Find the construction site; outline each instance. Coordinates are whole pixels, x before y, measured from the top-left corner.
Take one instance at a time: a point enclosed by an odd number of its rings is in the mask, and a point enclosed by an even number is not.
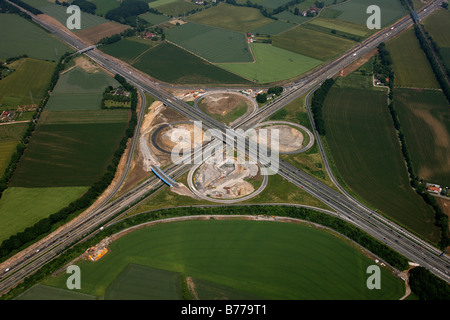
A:
[[[259,165],[250,163],[239,163],[236,158],[229,157],[216,161],[218,159],[210,159],[199,166],[195,172],[192,181],[195,190],[203,196],[218,199],[238,199],[252,194],[261,183],[263,179]]]

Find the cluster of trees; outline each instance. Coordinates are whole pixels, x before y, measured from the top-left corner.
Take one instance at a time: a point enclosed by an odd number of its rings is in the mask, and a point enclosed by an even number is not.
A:
[[[265,93],[259,93],[261,94],[257,94],[256,99],[257,102],[259,103],[263,103],[267,102],[267,94]]]
[[[283,87],[279,86],[275,87],[270,87],[268,90],[268,94],[275,94],[276,96],[280,96],[283,91]]]
[[[393,90],[394,76],[395,76],[392,67],[392,59],[389,52],[386,47],[385,43],[381,43],[378,47],[378,53],[373,62],[373,72],[379,81],[385,85],[388,85],[390,89],[390,96]],[[392,99],[391,95],[389,98]]]
[[[92,185],[81,197],[64,208],[46,218],[42,219],[33,225],[3,241],[0,246],[0,259],[4,260],[16,250],[18,250],[33,241],[51,231],[56,224],[66,222],[71,215],[81,210],[85,209],[94,202],[97,198],[111,183],[115,175],[119,163],[125,149],[128,139],[133,136],[137,120],[136,110],[137,102],[137,91],[133,86],[129,85],[123,77],[118,78],[116,75],[116,80],[120,79],[122,85],[127,91],[131,92],[131,108],[132,114],[128,128],[117,149],[114,154],[110,164],[101,179]],[[17,157],[15,157],[14,168],[25,148],[24,145],[20,147],[21,154]],[[2,177],[0,184],[0,191],[4,191],[1,188],[7,186]],[[27,132],[29,135],[34,129],[34,121],[31,121],[32,126]],[[13,171],[9,168],[5,174],[11,175]],[[58,74],[64,67],[57,68]],[[64,63],[63,57],[59,64]]]
[[[120,6],[111,10],[106,13],[105,18],[111,20],[116,21],[120,23],[127,24],[132,23],[132,20],[136,20],[136,17],[139,15],[149,11],[149,7],[147,2],[142,1],[138,0],[124,0],[120,5]]]
[[[329,91],[333,85],[335,81],[331,78],[323,83],[320,88],[315,91],[311,100],[311,110],[313,114],[313,117],[316,129],[321,136],[326,134],[325,122],[324,122],[322,113],[323,103]]]
[[[113,101],[117,102],[126,103],[131,102],[131,97],[129,96],[118,94],[113,94],[114,90],[113,86],[108,86],[103,93],[103,95],[101,103],[101,108],[103,109],[107,108],[105,104],[105,101]],[[118,88],[121,89],[125,92],[127,90],[125,90],[121,87]],[[116,108],[124,108],[122,107],[113,107]]]
[[[434,209],[435,215],[435,225],[439,227],[441,231],[441,237],[438,246],[442,249],[446,248],[450,242],[448,230],[448,216],[444,213],[435,200],[425,189],[423,184],[419,183],[419,178],[415,172],[412,160],[407,144],[395,106],[394,93],[394,83],[395,75],[392,68],[392,59],[384,43],[381,43],[378,49],[378,54],[375,58],[373,66],[375,72],[382,70],[388,73],[390,78],[389,85],[389,96],[390,102],[388,107],[394,126],[397,131],[400,142],[402,155],[406,163],[407,169],[410,179],[410,184],[423,199],[428,204]]]
[[[35,15],[42,14],[43,12],[36,8],[20,0],[9,0],[12,2],[18,5],[28,11]],[[3,7],[3,4],[2,5]]]
[[[123,38],[135,36],[139,30],[144,29],[143,25],[138,28],[130,29],[125,30],[122,32],[118,34],[115,34],[111,36],[103,38],[96,44],[98,45],[105,45],[114,43],[119,41]]]
[[[450,288],[449,284],[439,278],[423,267],[416,267],[409,271],[409,282],[412,292],[416,294],[421,300],[450,300]]]
[[[430,64],[438,82],[439,83],[444,94],[450,103],[450,86],[446,78],[446,75],[441,69],[438,62],[433,53],[433,49],[430,46],[425,37],[422,33],[420,27],[416,25],[414,25],[415,34],[419,42],[421,47],[425,54]]]
[[[73,0],[71,4],[73,5],[77,5],[80,9],[82,11],[91,14],[95,15],[96,13],[97,6],[93,3],[89,1],[85,0]]]

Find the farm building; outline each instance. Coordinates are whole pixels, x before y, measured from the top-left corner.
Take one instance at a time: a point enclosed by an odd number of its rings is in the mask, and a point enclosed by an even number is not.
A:
[[[443,190],[442,189],[439,185],[431,184],[427,183],[426,185],[427,189],[428,192],[432,193],[441,194],[439,193]]]

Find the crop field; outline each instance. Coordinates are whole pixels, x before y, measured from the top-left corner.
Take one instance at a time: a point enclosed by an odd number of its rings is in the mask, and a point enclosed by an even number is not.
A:
[[[57,20],[65,26],[69,15],[66,12],[67,8],[61,5],[57,5],[49,2],[49,5],[38,8],[45,14],[49,15]],[[81,11],[81,30],[89,28],[109,22],[109,21],[102,17],[95,15],[89,14],[85,12]]]
[[[295,24],[282,21],[275,21],[271,23],[251,31],[251,32],[255,34],[266,35],[270,35],[270,36],[279,34],[280,33],[295,27]]]
[[[247,38],[245,34],[229,30],[221,29],[189,22],[166,31],[167,39],[184,48],[189,51],[194,53],[213,63],[234,62],[253,62],[253,58],[247,42]]]
[[[350,22],[363,25],[365,26],[369,16],[366,12],[367,8],[374,3],[372,0],[352,0],[342,3],[341,3],[332,7],[332,10],[342,12],[336,18],[336,19]],[[380,7],[382,13],[381,16],[381,24],[382,28],[392,24],[397,20],[407,15],[407,13],[401,4],[399,0],[376,0],[376,5]]]
[[[131,27],[111,21],[98,25],[75,32],[76,35],[83,40],[88,44],[93,45],[98,43],[101,39],[112,36],[112,35],[119,34],[124,31]]]
[[[47,217],[61,209],[80,197],[89,188],[84,186],[68,187],[34,188],[28,187],[10,187],[5,190],[0,200],[0,224],[2,227],[0,230],[0,242],[21,231],[37,222],[43,218]]]
[[[346,33],[358,36],[363,37],[369,34],[370,30],[365,26],[346,21],[326,18],[316,18],[308,22],[308,25],[312,25],[321,27],[330,30],[340,31]]]
[[[110,109],[104,109],[102,110],[86,110],[81,112],[77,110],[63,111],[43,111],[40,118],[40,123],[45,124],[69,124],[92,123],[116,123],[127,122],[129,119],[130,110]]]
[[[105,88],[109,85],[116,87],[120,84],[117,81],[102,71],[93,73],[89,73],[82,69],[77,67],[61,75],[58,81],[46,106],[46,110],[53,111],[86,110],[99,110],[101,106],[102,95]]]
[[[289,11],[283,11],[273,16],[282,21],[284,21],[290,23],[301,24],[311,19],[311,17],[307,17],[299,15],[296,15],[292,13]]]
[[[84,93],[94,93],[103,92],[106,87],[110,85],[116,88],[119,84],[117,81],[103,71],[93,73],[89,73],[82,69],[77,67],[69,71],[62,74],[59,79],[53,91],[53,94],[61,94]]]
[[[291,78],[306,72],[313,68],[321,63],[321,61],[299,54],[266,44],[258,43],[252,43],[251,48],[256,61],[255,63],[218,64],[222,67],[248,79],[262,83],[274,82]]]
[[[325,101],[323,115],[327,130],[326,141],[331,152],[333,161],[346,185],[363,199],[399,223],[436,243],[440,235],[439,231],[434,225],[434,212],[410,186],[408,175],[398,140],[387,105],[387,93],[373,90],[345,89],[332,88]]]
[[[438,10],[426,19],[423,23],[427,31],[438,45],[441,49],[441,53],[443,57],[445,63],[448,68],[450,65],[450,37],[449,32],[445,32],[450,29],[450,12],[447,10]]]
[[[328,34],[303,28],[302,25],[273,37],[273,45],[277,47],[281,48],[320,60],[328,60],[344,52],[354,46],[356,42],[338,37]]]
[[[23,135],[28,125],[25,123],[19,124],[14,124],[0,125],[0,177],[2,176],[9,162],[12,155],[16,150],[16,145],[20,142]]]
[[[162,1],[149,2],[150,7],[152,7],[157,4],[165,2],[165,4],[157,5],[159,6],[155,7],[158,11],[166,15],[175,17],[182,16],[189,11],[199,9],[199,6],[192,2],[184,0],[181,0],[169,1],[164,0]]]
[[[148,41],[148,44],[130,39],[123,39],[119,41],[111,44],[100,46],[99,49],[107,54],[131,64],[133,63],[135,59],[148,50],[152,47],[151,41]]]
[[[393,64],[393,69],[395,73],[395,86],[415,88],[433,88],[438,89],[440,87],[429,64],[425,54],[422,50],[416,37],[412,29],[408,29],[398,36],[386,44],[392,58]]]
[[[66,124],[62,125],[54,124],[44,124],[38,126],[26,150],[23,155],[11,180],[11,186],[28,187],[89,186],[99,180],[109,163],[111,158],[126,130],[128,123],[123,123]]]
[[[368,290],[366,286],[366,268],[374,262],[347,242],[329,232],[324,232],[304,225],[273,222],[261,222],[238,220],[230,221],[210,220],[162,224],[138,230],[124,236],[110,244],[110,252],[95,263],[83,261],[79,264],[83,278],[83,285],[80,292],[103,298],[107,287],[114,281],[122,280],[121,274],[131,263],[175,273],[180,273],[210,288],[209,295],[214,294],[211,288],[219,289],[228,288],[225,293],[231,295],[221,298],[233,300],[239,297],[259,297],[263,299],[397,299],[404,294],[404,285],[400,279],[394,277],[387,269],[381,268],[381,290]],[[166,273],[149,293],[166,297],[173,294],[174,282],[167,278],[173,275]],[[131,279],[135,286],[123,284],[123,291],[118,292],[123,299],[127,297],[137,299],[147,295],[138,279]],[[65,288],[66,275],[45,280],[47,285]],[[154,281],[152,273],[133,273],[144,282]]]
[[[72,291],[43,285],[37,284],[15,299],[16,300],[77,300],[95,300],[96,297],[84,294],[79,293],[73,290]]]
[[[21,105],[39,104],[44,97],[54,70],[56,63],[27,58],[15,63],[16,70],[10,75],[0,81],[0,110],[10,109],[14,109]]]
[[[103,16],[109,11],[116,8],[120,6],[120,2],[115,0],[90,0],[88,1],[94,3],[97,7],[95,11],[96,14]]]
[[[447,186],[450,185],[450,168],[449,164],[450,154],[450,121],[447,101],[441,91],[425,90],[395,89],[396,108],[412,160],[415,171],[419,178],[431,183],[435,183]]]
[[[202,83],[207,84],[248,83],[248,81],[234,74],[219,68],[199,58],[176,46],[169,43],[163,43],[148,51],[137,60],[132,66],[146,73],[155,78],[166,82],[175,83],[186,83],[184,84],[195,83],[197,84]]]
[[[101,107],[102,93],[76,93],[72,94],[56,94],[51,96],[45,108],[46,110],[53,111],[78,110],[99,110]]]
[[[264,17],[258,9],[246,7],[239,7],[227,4],[224,3],[203,11],[197,13],[186,18],[188,21],[212,26],[221,28],[234,30],[240,32],[246,33],[273,22],[272,19]]]
[[[163,15],[156,14],[149,12],[139,15],[139,19],[140,18],[148,22],[153,25],[157,25],[168,21],[169,19],[167,16]]]
[[[14,14],[0,14],[0,30],[8,30],[8,32],[0,32],[0,59],[5,59],[12,57],[20,56],[26,54],[30,57],[43,60],[57,61],[65,52],[72,52],[73,50],[51,35],[39,27],[19,16]]]
[[[141,300],[182,300],[181,289],[181,282],[180,275],[177,273],[133,264],[129,264],[107,289],[105,295],[105,300],[128,300],[132,299]]]

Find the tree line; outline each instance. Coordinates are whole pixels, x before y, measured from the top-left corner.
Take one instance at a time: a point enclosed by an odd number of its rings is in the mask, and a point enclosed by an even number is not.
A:
[[[12,2],[18,5],[28,11],[34,14],[34,15],[43,14],[43,12],[36,8],[20,0],[9,0]]]
[[[442,71],[437,60],[436,59],[433,53],[433,51],[424,35],[423,35],[419,26],[414,25],[414,31],[419,43],[427,58],[439,84],[444,94],[450,103],[450,86],[446,78],[446,76]]]
[[[124,136],[120,142],[119,146],[114,153],[111,162],[101,179],[95,183],[78,199],[74,201],[64,208],[46,218],[42,219],[33,225],[3,241],[0,246],[0,260],[4,260],[22,248],[48,233],[58,224],[65,223],[74,214],[89,207],[104,191],[111,183],[114,177],[121,158],[126,148],[128,139],[133,136],[137,121],[136,109],[138,100],[137,95],[137,91],[134,87],[127,83],[123,77],[116,75],[116,80],[118,80],[127,91],[131,92],[131,110],[132,114],[130,119],[129,124]],[[12,166],[5,172],[8,181],[11,176],[19,159],[25,149],[25,145],[20,145],[20,149],[16,156],[13,156],[14,160]],[[30,123],[30,127],[26,135],[31,134],[35,126],[34,121]],[[59,67],[55,71],[59,77],[59,72],[64,69],[64,64],[60,62]],[[6,187],[6,182],[2,178],[0,181],[0,187]],[[51,82],[52,90],[56,82]]]
[[[313,114],[313,118],[317,132],[321,135],[325,135],[326,133],[325,121],[323,120],[323,116],[322,112],[323,104],[328,93],[331,88],[335,82],[334,79],[330,78],[325,81],[320,87],[320,88],[315,91],[311,99],[311,110]]]
[[[444,250],[450,243],[448,228],[448,217],[439,206],[433,196],[430,195],[425,189],[424,183],[419,183],[419,178],[415,172],[413,163],[401,125],[395,105],[394,93],[395,91],[394,86],[395,74],[392,68],[392,60],[389,52],[384,43],[381,43],[378,48],[378,53],[374,60],[374,73],[379,72],[389,75],[389,96],[390,102],[388,106],[389,111],[400,142],[401,152],[406,164],[407,169],[409,176],[410,184],[426,203],[432,207],[435,213],[435,225],[440,229],[441,233],[440,240],[438,244],[440,249]]]
[[[31,16],[29,16],[29,15],[18,8],[16,6],[12,5],[4,0],[0,0],[0,13],[5,13],[16,14],[26,19],[31,21]]]
[[[412,292],[413,292],[422,300],[450,300],[450,287],[448,283],[433,274],[428,270],[423,267],[418,266],[409,271],[409,284]]]

